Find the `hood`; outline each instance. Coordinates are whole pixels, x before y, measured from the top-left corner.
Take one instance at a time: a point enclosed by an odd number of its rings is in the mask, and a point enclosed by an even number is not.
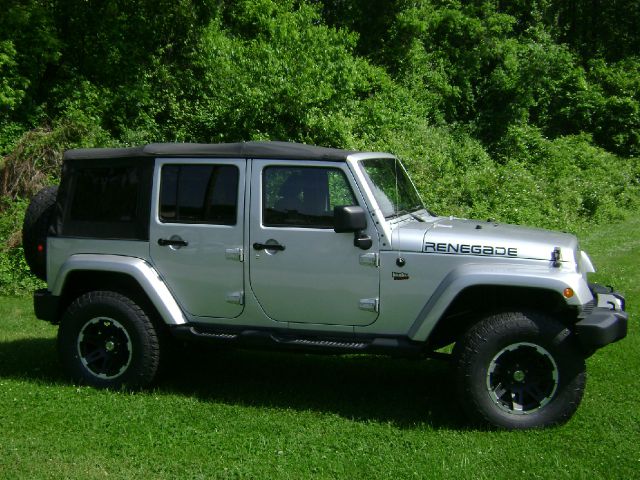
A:
[[[395,225],[392,236],[393,249],[420,252],[430,254],[475,256],[553,261],[555,250],[559,249],[560,261],[564,263],[576,263],[578,256],[578,243],[576,237],[570,234],[554,231],[492,222],[442,217],[431,217],[422,222],[413,221]]]

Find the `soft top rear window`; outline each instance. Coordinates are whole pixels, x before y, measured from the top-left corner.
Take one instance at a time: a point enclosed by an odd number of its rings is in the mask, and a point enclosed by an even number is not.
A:
[[[152,176],[152,159],[113,159],[98,162],[80,161],[66,161],[63,166],[63,177],[58,197],[57,219],[54,223],[54,234],[62,236],[72,236],[94,238],[149,240],[150,195]]]

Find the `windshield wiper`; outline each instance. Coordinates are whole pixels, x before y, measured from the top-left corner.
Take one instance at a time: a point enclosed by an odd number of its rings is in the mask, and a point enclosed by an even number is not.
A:
[[[426,222],[425,221],[423,218],[412,212],[408,212],[411,217],[412,217],[418,221],[422,223]]]

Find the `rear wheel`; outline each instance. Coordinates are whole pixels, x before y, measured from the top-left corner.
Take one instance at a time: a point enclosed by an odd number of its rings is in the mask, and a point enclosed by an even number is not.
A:
[[[470,417],[501,428],[516,429],[545,427],[566,422],[573,414],[581,401],[586,381],[584,357],[577,348],[569,330],[558,321],[538,313],[509,312],[489,316],[471,327],[458,342],[454,350],[458,394],[464,408]]]
[[[108,291],[88,292],[76,299],[67,310],[62,319],[58,335],[58,349],[61,360],[74,381],[102,388],[139,388],[150,384],[157,374],[160,357],[160,342],[155,328],[145,312],[134,301],[119,293]]]

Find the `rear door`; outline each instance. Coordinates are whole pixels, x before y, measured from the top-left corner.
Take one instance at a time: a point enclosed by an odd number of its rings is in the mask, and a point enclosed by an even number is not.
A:
[[[156,268],[183,309],[194,316],[232,318],[239,316],[244,309],[243,233],[244,194],[246,159],[217,160],[207,159],[180,160],[172,159],[157,159],[155,169],[154,198],[150,231],[150,254]]]

